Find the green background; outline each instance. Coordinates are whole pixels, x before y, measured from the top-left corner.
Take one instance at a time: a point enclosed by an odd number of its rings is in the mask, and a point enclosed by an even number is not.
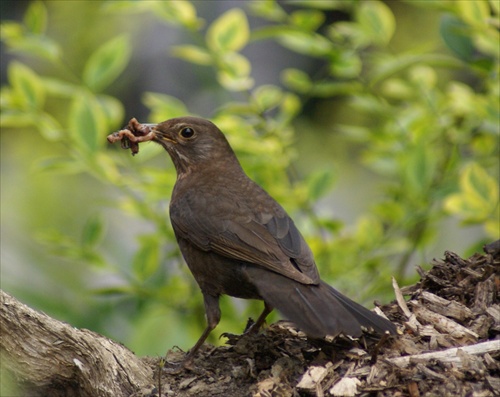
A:
[[[195,342],[204,326],[202,297],[180,256],[168,220],[168,202],[176,173],[162,148],[146,143],[136,157],[106,143],[106,135],[121,128],[132,116],[143,122],[155,122],[191,113],[214,120],[226,134],[247,172],[289,211],[313,249],[323,279],[369,307],[374,299],[392,300],[391,275],[403,284],[416,280],[415,265],[425,266],[448,249],[464,256],[480,250],[483,243],[499,238],[498,182],[499,166],[498,2],[492,1],[250,1],[198,2],[176,1],[63,1],[3,2],[2,6],[1,177],[1,287],[24,302],[74,326],[95,330],[123,343],[139,354],[162,355],[175,344],[186,350]],[[217,343],[221,332],[241,333],[248,316],[257,317],[262,305],[222,298],[223,318],[211,341]]]

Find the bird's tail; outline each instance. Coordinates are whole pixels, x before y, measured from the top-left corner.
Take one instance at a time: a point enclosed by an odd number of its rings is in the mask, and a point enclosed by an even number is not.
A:
[[[336,336],[341,333],[355,337],[361,336],[363,327],[381,334],[388,330],[391,334],[396,334],[396,328],[393,323],[369,310],[345,296],[335,289],[322,281],[317,285],[308,285],[297,282],[278,274],[256,268],[246,269],[251,275],[252,280],[264,300],[279,311],[287,318],[298,326],[303,332],[313,337],[323,337],[327,335]]]

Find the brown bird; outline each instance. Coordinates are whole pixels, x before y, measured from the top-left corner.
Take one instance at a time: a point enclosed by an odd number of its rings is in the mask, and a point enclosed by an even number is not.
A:
[[[282,207],[265,191],[246,175],[224,135],[211,121],[194,117],[180,117],[150,126],[152,139],[164,147],[171,157],[177,172],[177,178],[170,204],[170,218],[181,251],[203,294],[208,325],[198,341],[185,358],[183,365],[188,367],[196,352],[220,320],[219,297],[224,294],[245,299],[259,299],[264,301],[264,310],[250,331],[257,331],[267,316],[275,308],[311,337],[336,336],[341,333],[356,337],[362,336],[362,326],[380,333],[397,333],[394,324],[351,300],[321,280],[311,251],[295,224]]]

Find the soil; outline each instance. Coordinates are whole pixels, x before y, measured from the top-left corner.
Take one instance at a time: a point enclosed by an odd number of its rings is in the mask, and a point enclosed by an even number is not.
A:
[[[172,396],[236,397],[307,396],[467,396],[484,397],[500,395],[500,241],[485,247],[486,255],[477,254],[465,260],[447,251],[443,260],[434,260],[429,271],[418,268],[421,280],[414,285],[401,288],[394,282],[396,301],[378,308],[399,327],[400,335],[378,338],[368,335],[356,340],[341,336],[333,341],[309,339],[290,323],[283,321],[271,325],[256,335],[226,335],[227,345],[220,347],[204,345],[190,370],[183,370],[176,374],[169,373],[173,366],[157,358],[144,358],[144,362],[152,368],[156,377],[154,386],[134,395],[135,397]],[[169,362],[179,362],[186,353],[173,350],[167,357]]]

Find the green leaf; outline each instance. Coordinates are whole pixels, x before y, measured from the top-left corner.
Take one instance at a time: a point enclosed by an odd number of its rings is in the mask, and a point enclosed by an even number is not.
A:
[[[197,19],[196,13],[196,9],[190,1],[182,0],[177,0],[175,1],[159,1],[151,2],[152,6],[158,11],[158,15],[170,23],[180,24],[194,31],[202,25],[202,21]],[[148,2],[140,2],[144,4]]]
[[[343,9],[350,6],[351,2],[347,2],[344,0],[327,0],[329,1],[321,0],[293,0],[294,6],[299,6],[326,10]]]
[[[17,43],[15,50],[28,54],[31,56],[38,56],[52,62],[59,61],[62,53],[60,46],[54,41],[44,36],[27,36]]]
[[[491,176],[478,163],[470,163],[462,171],[459,184],[460,188],[460,193],[454,194],[448,197],[445,201],[444,206],[447,211],[455,214],[463,218],[467,221],[478,222],[484,221],[490,218],[498,207],[499,194],[497,181]]]
[[[273,108],[278,105],[281,101],[283,94],[282,90],[278,87],[273,85],[264,85],[259,87],[253,92],[253,96],[254,100],[258,107],[261,111],[265,111]]]
[[[384,234],[383,228],[381,222],[378,218],[368,215],[360,217],[357,221],[356,226],[355,237],[357,244],[360,248],[370,248],[379,244]]]
[[[107,121],[101,106],[96,97],[89,93],[82,92],[81,95],[76,96],[70,108],[68,124],[71,135],[77,145],[82,149],[92,153],[102,147],[105,141],[104,137],[109,133]]]
[[[34,109],[42,107],[45,99],[45,90],[40,78],[34,71],[25,65],[17,61],[13,61],[9,66],[8,73],[9,81],[13,89],[12,94],[14,100],[24,109]]]
[[[152,111],[149,117],[152,122],[161,122],[176,117],[184,116],[190,113],[184,103],[175,97],[164,94],[149,92],[145,92],[142,97],[142,102]]]
[[[47,9],[42,1],[33,1],[29,6],[24,16],[24,23],[31,33],[38,34],[43,34],[45,31],[47,23]]]
[[[489,0],[488,3],[492,10],[493,10],[493,14],[498,17],[498,16],[500,13],[500,3],[496,0]]]
[[[270,0],[266,1],[253,1],[249,3],[249,7],[252,12],[256,15],[271,21],[278,22],[283,22],[287,19],[287,14],[275,0]]]
[[[470,223],[481,223],[490,220],[493,215],[493,211],[487,212],[482,201],[469,198],[463,194],[455,194],[450,196],[445,200],[444,205],[445,210],[456,215],[465,222]]]
[[[22,39],[24,32],[24,28],[20,23],[12,21],[2,21],[0,24],[0,36],[2,41],[10,44],[12,41],[16,41]]]
[[[457,81],[453,81],[449,83],[447,90],[447,101],[448,99],[450,113],[459,117],[466,117],[477,107],[476,102],[476,94],[471,86]],[[470,132],[466,129],[467,141],[469,138]]]
[[[3,128],[17,128],[30,127],[36,124],[39,115],[35,112],[33,113],[29,113],[25,111],[17,110],[3,110],[0,113],[0,126]]]
[[[326,98],[341,95],[352,95],[362,91],[363,87],[362,84],[356,81],[348,82],[338,82],[334,81],[332,82],[326,81],[328,82],[323,82],[317,83],[313,86],[309,92],[313,96],[322,97]]]
[[[319,28],[324,21],[325,20],[325,16],[323,12],[315,10],[300,10],[293,12],[290,16],[290,23],[300,29],[310,31],[314,31]]]
[[[198,46],[192,45],[181,45],[177,46],[174,46],[172,50],[173,55],[180,58],[192,63],[202,65],[210,65],[212,62],[212,58],[210,54],[203,48]]]
[[[63,128],[57,119],[47,113],[43,112],[43,113],[37,115],[37,121],[35,125],[42,136],[49,141],[55,141],[60,140],[63,136]]]
[[[461,62],[451,56],[439,54],[421,54],[410,52],[412,53],[400,54],[396,56],[386,56],[380,57],[375,61],[370,74],[370,82],[372,85],[410,67],[420,64],[431,66],[436,66],[450,68],[458,68],[463,67]]]
[[[484,226],[486,233],[493,239],[498,239],[499,235],[500,225],[500,211],[498,205],[497,208],[496,212],[492,215],[490,219],[486,220]]]
[[[99,176],[107,182],[111,183],[115,185],[120,186],[124,185],[126,182],[118,169],[113,157],[109,156],[109,154],[105,152],[97,152],[93,158],[94,163],[99,171]],[[141,158],[143,153],[141,149]]]
[[[416,65],[409,70],[408,76],[410,81],[414,82],[416,86],[421,87],[426,89],[430,89],[434,88],[438,80],[436,72],[434,68],[424,65]]]
[[[216,114],[221,113],[233,115],[237,115],[254,116],[255,114],[255,106],[247,102],[239,102],[234,101],[228,102],[217,108]]]
[[[288,87],[300,93],[305,93],[309,91],[312,87],[312,83],[308,75],[303,71],[298,69],[288,68],[283,71],[281,77],[284,84]]]
[[[292,93],[288,92],[283,95],[283,99],[280,105],[280,112],[277,116],[277,120],[281,123],[286,124],[291,120],[298,114],[299,114],[302,108],[301,102],[298,96]]]
[[[10,50],[27,54],[31,56],[38,56],[51,61],[55,61],[59,59],[61,54],[60,48],[56,42],[43,35],[37,34],[27,34],[25,28],[19,23],[8,21],[0,23],[0,36],[2,41],[7,45]]]
[[[325,169],[316,172],[310,175],[307,181],[307,187],[308,197],[311,202],[314,202],[323,197],[333,188],[336,179],[332,170],[330,169]]]
[[[463,20],[471,25],[483,28],[487,26],[488,19],[490,18],[490,13],[489,9],[488,2],[484,0],[475,0],[473,1],[461,1],[455,2],[455,5],[459,14]]]
[[[144,235],[139,237],[139,241],[140,247],[134,256],[132,266],[134,274],[138,280],[142,282],[146,280],[158,270],[160,259],[160,246],[158,237],[154,235]]]
[[[379,216],[392,224],[396,224],[404,222],[406,214],[406,210],[405,206],[408,204],[401,201],[384,201],[374,205],[375,213]]]
[[[86,85],[93,91],[100,91],[106,87],[115,80],[127,65],[130,58],[131,53],[129,40],[124,34],[108,41],[96,50],[89,58],[84,68],[83,75],[83,79]]]
[[[249,28],[247,19],[245,14],[241,9],[235,8],[224,13],[212,23],[208,29],[206,37],[208,47],[213,51],[220,52],[231,52],[238,51],[246,45],[249,39]]]
[[[347,137],[354,142],[364,142],[368,141],[370,136],[371,136],[372,132],[369,128],[358,126],[352,125],[348,125],[337,123],[336,129],[342,134]]]
[[[489,27],[489,29],[479,28],[477,34],[474,35],[474,42],[478,50],[483,53],[490,55],[497,61],[500,57],[500,47],[498,44],[498,30],[494,28]],[[482,68],[493,71],[495,66],[490,62],[483,60],[479,60],[475,63],[478,67],[482,63],[493,65],[487,67],[482,66]]]
[[[249,89],[253,86],[254,82],[250,75],[251,69],[251,65],[247,58],[240,54],[235,52],[229,52],[224,54],[222,58],[219,72],[217,76],[220,84],[225,88],[231,91],[240,91]]]
[[[60,79],[56,78],[46,77],[42,77],[42,82],[44,86],[47,93],[54,96],[58,97],[67,98],[72,98],[82,88],[76,84],[72,84]]]
[[[89,217],[83,229],[82,234],[82,245],[89,247],[93,247],[101,241],[104,234],[104,223],[102,217],[98,215]]]
[[[334,57],[330,64],[330,70],[331,74],[337,77],[344,78],[353,78],[358,77],[361,72],[362,68],[362,63],[359,55],[352,51],[341,51],[338,55]]]
[[[486,170],[476,163],[472,163],[466,167],[460,179],[460,183],[463,193],[464,193],[473,200],[484,203],[486,211],[491,210],[498,204],[499,193],[498,190],[498,181],[495,182],[494,178],[487,173]]]
[[[326,32],[327,36],[334,42],[342,46],[346,43],[349,43],[350,48],[363,48],[367,46],[370,42],[370,38],[366,37],[366,33],[360,28],[358,23],[352,22],[344,22],[340,21],[327,27]]]
[[[433,181],[436,169],[436,164],[435,160],[436,156],[428,145],[423,144],[414,148],[404,155],[404,159],[405,165],[403,169],[405,170],[405,178],[412,197],[418,197],[427,196],[427,192]]]
[[[339,233],[344,227],[344,223],[341,221],[337,219],[327,218],[319,218],[318,221],[319,225],[323,228],[331,233]]]
[[[137,15],[138,13],[155,10],[155,2],[149,1],[141,1],[119,0],[115,0],[111,1],[106,1],[101,3],[101,10],[106,13],[118,13],[118,12]]]
[[[439,29],[440,34],[448,48],[452,50],[459,58],[467,61],[472,59],[474,48],[472,40],[466,29],[467,25],[463,21],[452,15],[444,15],[441,19]]]
[[[93,266],[104,268],[108,266],[107,262],[105,260],[99,252],[94,251],[91,249],[84,249],[86,248],[82,249],[78,256],[75,257],[76,260],[80,262],[82,261],[87,263]]]
[[[114,128],[118,128],[121,124],[124,117],[124,109],[123,105],[119,100],[114,97],[106,95],[98,95],[96,97],[108,121],[109,127]]]
[[[133,290],[131,286],[127,285],[117,285],[119,286],[114,286],[98,288],[92,289],[92,292],[97,295],[105,296],[124,295],[129,295],[131,294]]]
[[[408,100],[415,96],[415,89],[410,83],[409,85],[407,80],[399,78],[390,78],[383,82],[381,86],[380,91],[383,95],[389,98],[401,100]]]
[[[35,162],[35,166],[34,168],[38,171],[54,173],[71,174],[75,174],[80,173],[84,171],[84,167],[82,163],[71,158],[64,156],[66,157],[49,157],[40,159]]]
[[[394,16],[390,8],[380,1],[370,0],[361,3],[356,16],[357,21],[368,37],[371,38],[372,42],[382,45],[387,45],[394,33],[396,25]]]
[[[333,43],[324,37],[316,33],[289,30],[278,35],[278,41],[284,46],[298,53],[313,56],[324,56],[329,54],[333,48]]]

